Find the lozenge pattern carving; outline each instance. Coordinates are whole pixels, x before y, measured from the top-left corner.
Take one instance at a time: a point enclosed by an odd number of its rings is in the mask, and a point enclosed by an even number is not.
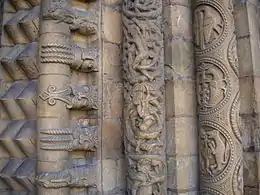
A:
[[[197,0],[194,16],[194,37],[196,58],[197,72],[196,76],[197,82],[197,97],[199,109],[199,123],[200,173],[201,179],[200,178],[201,194],[224,195],[240,194],[243,190],[242,169],[242,147],[239,120],[239,94],[238,71],[238,65],[234,22],[230,0]]]
[[[165,185],[166,177],[165,147],[164,114],[164,88],[163,49],[162,18],[161,20],[162,8],[162,0],[149,0],[145,1],[137,0],[124,0],[123,5],[123,30],[124,34],[123,49],[123,61],[124,67],[125,89],[124,93],[125,99],[125,148],[127,159],[128,168],[127,175],[127,188],[128,194],[137,195],[141,195],[166,194],[166,189]]]

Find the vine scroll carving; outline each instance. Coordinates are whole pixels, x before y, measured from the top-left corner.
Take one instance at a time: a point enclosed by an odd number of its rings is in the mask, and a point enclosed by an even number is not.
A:
[[[241,136],[239,126],[239,96],[238,67],[235,31],[233,15],[232,16],[233,8],[229,0],[197,0],[194,17],[194,26],[195,38],[194,36],[197,71],[197,96],[199,108],[199,118],[200,134],[199,138],[200,152],[200,170],[201,194],[216,194],[220,195],[243,194],[243,185],[241,163],[242,165],[242,153]]]
[[[123,51],[124,74],[125,80],[125,144],[128,167],[127,181],[128,185],[127,189],[129,194],[136,195],[141,195],[166,194],[165,180],[166,180],[165,144],[164,117],[164,96],[163,92],[164,80],[163,47],[163,36],[161,24],[162,0],[148,0],[144,1],[136,0],[124,0],[123,5],[123,30],[124,34]]]

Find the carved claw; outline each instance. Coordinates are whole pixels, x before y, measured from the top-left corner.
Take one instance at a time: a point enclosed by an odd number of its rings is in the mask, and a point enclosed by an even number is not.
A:
[[[65,171],[53,172],[42,173],[40,174],[36,177],[37,184],[46,188],[60,188],[69,186],[71,184],[72,176],[68,170]]]
[[[98,137],[97,132],[98,134],[97,126],[89,126],[87,127],[79,127],[75,129],[68,128],[60,129],[47,129],[41,130],[41,134],[43,135],[40,139],[41,144],[40,145],[41,149],[50,150],[66,150],[70,151],[75,150],[83,150],[96,151],[97,146],[98,142]]]

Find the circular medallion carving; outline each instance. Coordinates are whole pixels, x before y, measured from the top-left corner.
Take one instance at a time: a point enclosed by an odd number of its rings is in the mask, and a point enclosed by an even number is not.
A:
[[[230,116],[230,120],[233,132],[236,137],[241,144],[242,142],[242,137],[240,129],[240,121],[239,110],[240,106],[239,97],[239,92],[238,92],[232,104],[231,109]]]
[[[198,63],[197,76],[198,102],[199,106],[200,114],[210,114],[215,112],[221,109],[226,103],[230,99],[231,93],[231,82],[226,67],[220,62],[211,58],[206,58],[208,59],[203,59]]]
[[[225,9],[224,8],[219,2],[210,0],[202,0],[197,3],[195,13],[194,27],[195,37],[194,37],[196,53],[199,54],[203,54],[209,52],[219,46],[223,43],[228,34],[228,22]]]
[[[223,127],[217,124],[213,123],[209,121],[202,121],[200,129],[200,168],[202,177],[204,182],[213,183],[217,182],[221,180],[225,177],[232,167],[232,164],[234,160],[234,149],[232,140],[230,136]]]
[[[242,159],[239,159],[238,163],[236,165],[232,181],[233,193],[237,195],[243,195],[243,167]]]

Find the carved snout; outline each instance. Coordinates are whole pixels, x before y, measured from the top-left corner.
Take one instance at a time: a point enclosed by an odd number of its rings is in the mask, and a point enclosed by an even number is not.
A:
[[[85,49],[75,46],[74,46],[72,51],[73,51],[75,57],[73,62],[72,63],[71,68],[82,72],[91,72],[98,71],[97,58],[97,50],[95,49]]]
[[[97,126],[89,126],[87,127],[78,127],[74,129],[70,128],[52,129],[47,129],[41,130],[40,147],[45,150],[65,150],[69,151],[78,150],[97,151],[96,150],[98,143],[98,137]]]

